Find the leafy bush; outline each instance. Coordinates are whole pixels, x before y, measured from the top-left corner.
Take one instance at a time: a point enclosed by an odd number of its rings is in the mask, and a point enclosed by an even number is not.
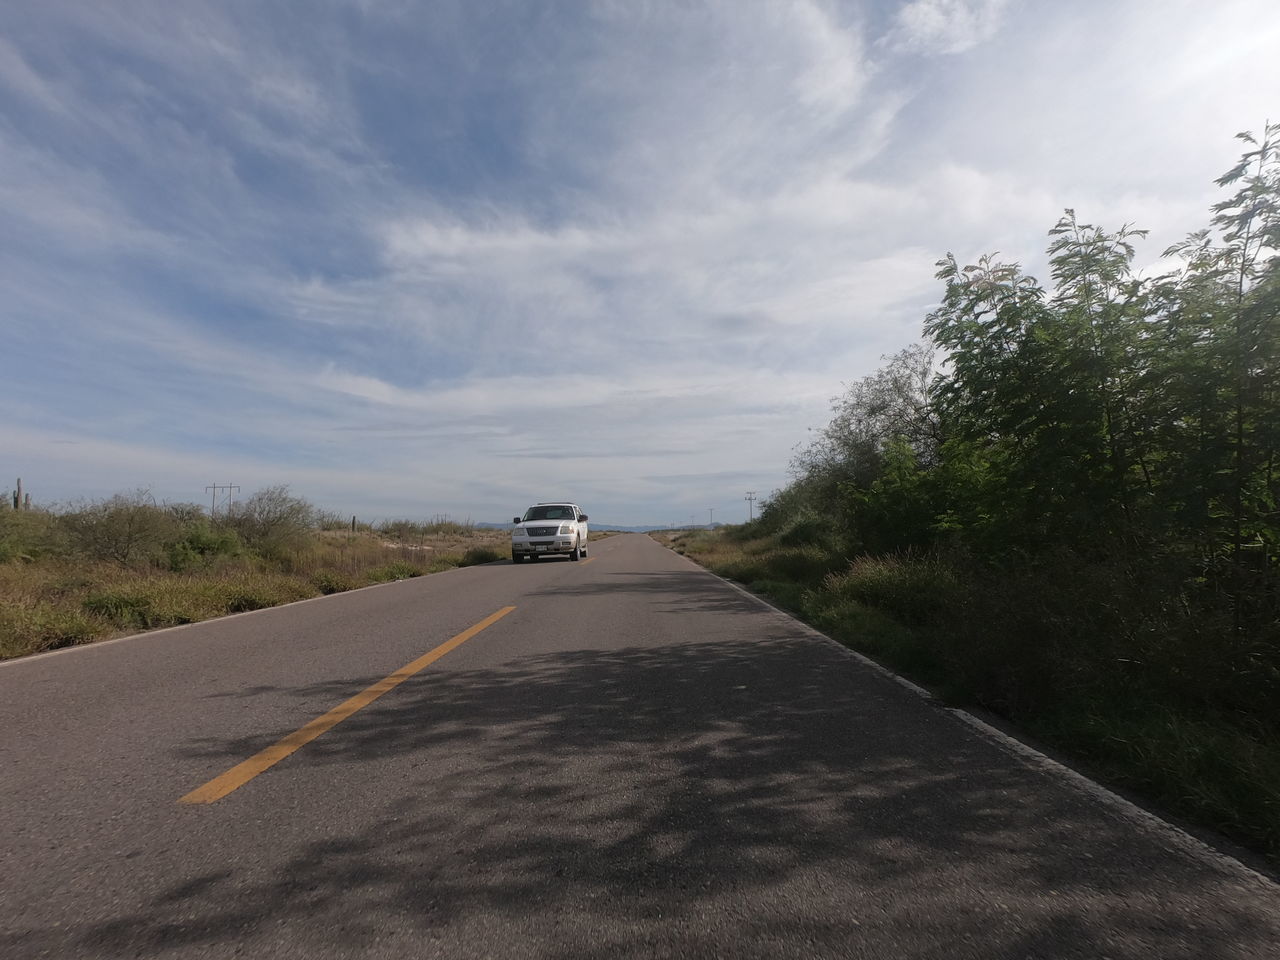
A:
[[[179,529],[178,522],[172,514],[156,504],[148,491],[139,489],[132,494],[117,494],[109,499],[80,504],[76,509],[61,514],[59,521],[75,548],[91,559],[109,561],[124,567],[149,565],[158,559],[166,543],[175,539]]]
[[[816,585],[831,572],[845,563],[843,559],[818,546],[804,546],[778,549],[767,554],[763,558],[767,578],[786,580],[807,585]]]
[[[785,547],[804,547],[831,542],[831,518],[824,518],[809,510],[805,510],[792,517],[776,535],[778,544]]]
[[[266,553],[276,553],[296,549],[305,545],[316,525],[316,512],[313,506],[305,500],[290,494],[288,486],[280,485],[258,491],[246,500],[237,504],[223,522],[230,529],[236,532],[243,542],[255,550]]]
[[[727,540],[738,543],[742,543],[760,538],[765,535],[760,520],[757,519],[747,523],[722,526],[718,529]]]
[[[214,557],[234,557],[241,553],[241,544],[235,532],[229,529],[216,529],[201,519],[187,528],[183,536],[168,546],[168,568],[175,572],[185,572],[207,565]]]
[[[44,556],[61,552],[63,548],[55,514],[41,510],[12,510],[0,506],[0,563],[16,560],[31,561]]]
[[[852,561],[844,571],[831,573],[823,585],[836,600],[852,600],[884,610],[905,624],[918,626],[948,620],[962,613],[966,593],[951,563],[935,554],[918,557],[905,556],[859,557]]]

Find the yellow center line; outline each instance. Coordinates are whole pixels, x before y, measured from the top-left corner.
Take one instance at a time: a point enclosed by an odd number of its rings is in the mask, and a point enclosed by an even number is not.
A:
[[[450,639],[275,743],[180,798],[178,802],[188,804],[209,804],[221,799],[279,762],[484,630],[514,610],[515,606],[507,606]]]
[[[594,558],[589,558],[582,561],[580,562],[583,564],[588,564],[594,562]]]

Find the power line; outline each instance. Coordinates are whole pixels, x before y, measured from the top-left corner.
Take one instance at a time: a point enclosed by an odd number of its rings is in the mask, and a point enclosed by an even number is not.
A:
[[[234,500],[234,494],[240,492],[240,486],[232,484],[215,484],[206,486],[205,491],[211,493],[211,501],[210,518],[214,517],[217,513],[219,493],[226,493],[223,503],[224,513],[230,514]]]

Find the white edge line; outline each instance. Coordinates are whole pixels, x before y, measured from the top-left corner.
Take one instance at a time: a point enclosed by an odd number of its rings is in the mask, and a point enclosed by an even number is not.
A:
[[[0,670],[52,657],[86,652],[114,645],[123,642],[158,636],[259,614],[266,614],[294,606],[339,598],[361,592],[416,581],[457,572],[470,567],[453,567],[448,569],[415,577],[389,581],[266,607],[206,619],[97,641],[93,641],[34,654],[0,660]],[[477,567],[504,562],[500,561],[469,565]]]
[[[1273,893],[1280,887],[1277,881],[1118,794],[1082,773],[1046,755],[962,709],[942,705],[933,694],[858,651],[851,648],[738,584],[723,577],[680,554],[675,554],[695,568],[713,577],[798,627],[800,631],[827,642],[877,673],[895,682],[943,712],[966,724],[1031,768],[1057,775],[1093,799],[1110,808],[1114,813],[1151,831],[1199,862],[1215,869],[1241,873]]]

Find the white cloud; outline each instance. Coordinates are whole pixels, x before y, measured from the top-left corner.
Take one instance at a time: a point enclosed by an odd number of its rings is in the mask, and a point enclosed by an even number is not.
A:
[[[898,11],[894,27],[885,42],[895,49],[921,54],[960,54],[991,39],[999,29],[1009,0],[911,0]]]
[[[1233,157],[1230,138],[1272,95],[1264,56],[1278,32],[1264,0],[1204,4],[1063,4],[1034,10],[997,2],[908,2],[885,24],[870,3],[721,1],[704,4],[592,4],[584,14],[528,13],[514,41],[469,5],[366,5],[360,31],[345,32],[323,7],[306,24],[274,24],[266,7],[236,19],[209,5],[142,4],[127,18],[104,4],[25,13],[0,42],[0,94],[18,107],[0,145],[0,283],[9,335],[0,363],[26,427],[0,429],[0,447],[37,489],[90,495],[150,483],[183,500],[217,478],[252,488],[283,481],[333,509],[418,516],[441,512],[498,520],[531,496],[571,491],[607,521],[666,521],[718,501],[746,513],[738,490],[780,486],[792,448],[827,418],[827,398],[914,338],[937,293],[933,262],[949,249],[966,258],[991,249],[1035,267],[1047,229],[1066,205],[1113,226],[1128,219],[1175,237],[1202,222],[1210,181]],[[983,57],[938,57],[984,44]]]
[[[37,73],[13,44],[0,36],[0,83],[17,92],[33,103],[57,114],[67,114],[67,109],[54,86]]]
[[[817,110],[823,118],[837,118],[858,105],[867,82],[869,66],[862,49],[861,37],[853,30],[841,27],[832,17],[830,11],[815,3],[795,3],[791,9],[799,34],[808,47],[809,67],[800,74],[795,86],[799,102]]]

